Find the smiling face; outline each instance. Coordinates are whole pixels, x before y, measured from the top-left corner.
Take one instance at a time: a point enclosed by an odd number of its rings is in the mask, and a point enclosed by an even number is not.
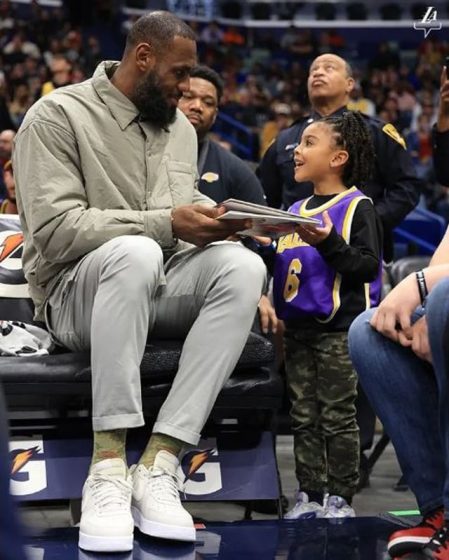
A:
[[[190,89],[184,93],[178,104],[179,109],[183,112],[194,127],[200,140],[203,139],[214,123],[218,112],[218,102],[217,89],[210,81],[197,77],[192,77],[190,80]]]
[[[307,181],[318,182],[330,174],[338,173],[342,173],[344,165],[348,158],[348,153],[340,148],[336,146],[332,129],[329,125],[318,121],[309,125],[304,131],[301,139],[301,143],[297,146],[294,152],[294,173],[295,181],[300,182]]]
[[[316,58],[311,65],[307,84],[309,97],[312,104],[324,99],[335,102],[343,106],[347,103],[349,94],[354,87],[354,80],[348,73],[348,69],[345,61],[338,56],[331,54],[325,54]]]
[[[137,47],[139,67],[141,71],[141,77],[137,80],[131,98],[141,114],[143,118],[163,129],[174,121],[178,102],[183,93],[190,89],[189,74],[196,62],[196,45],[194,41],[180,36],[176,36],[170,46],[161,53],[156,54],[150,45],[146,43],[141,44]]]

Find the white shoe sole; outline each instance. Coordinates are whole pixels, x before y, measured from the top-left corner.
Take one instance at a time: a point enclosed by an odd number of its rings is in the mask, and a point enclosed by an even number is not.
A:
[[[95,552],[127,552],[133,550],[133,534],[127,536],[117,537],[93,536],[79,532],[79,547],[84,550]]]
[[[196,539],[196,532],[194,527],[187,527],[162,523],[149,520],[142,516],[141,512],[135,507],[131,507],[131,511],[136,528],[137,526],[141,532],[153,537],[161,538],[171,540],[190,542],[194,542]]]

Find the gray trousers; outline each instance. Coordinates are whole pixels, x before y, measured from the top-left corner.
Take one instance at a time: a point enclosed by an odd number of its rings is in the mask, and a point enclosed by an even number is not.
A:
[[[203,249],[192,248],[175,256],[164,265],[161,247],[154,240],[141,236],[122,236],[109,241],[83,258],[49,297],[47,312],[49,327],[57,340],[73,351],[91,349],[93,404],[93,430],[98,431],[137,427],[144,424],[141,400],[140,365],[148,335],[160,338],[185,338],[178,371],[168,396],[159,413],[152,432],[167,434],[195,446],[219,392],[231,374],[245,345],[265,282],[265,266],[258,256],[237,243],[223,242],[210,245]]]

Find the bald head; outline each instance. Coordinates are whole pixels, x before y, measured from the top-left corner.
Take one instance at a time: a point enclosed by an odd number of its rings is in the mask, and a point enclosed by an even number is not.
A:
[[[334,54],[329,53],[318,56],[312,63],[309,71],[308,84],[308,88],[309,98],[312,106],[327,104],[337,107],[335,110],[347,104],[350,93],[354,87],[354,80],[352,76],[352,69],[348,62],[339,56]]]

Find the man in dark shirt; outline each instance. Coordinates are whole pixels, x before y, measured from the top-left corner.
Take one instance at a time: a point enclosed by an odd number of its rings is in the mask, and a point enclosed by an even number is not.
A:
[[[199,190],[217,202],[221,202],[228,198],[235,198],[246,201],[266,205],[265,198],[262,187],[258,179],[246,163],[207,136],[215,121],[218,113],[218,107],[223,91],[223,84],[221,79],[215,71],[205,66],[198,66],[190,73],[190,90],[184,93],[177,106],[187,117],[197,132],[199,148],[198,155]]]
[[[312,194],[312,183],[298,183],[294,182],[293,163],[293,151],[299,142],[305,127],[313,121],[325,116],[338,115],[347,110],[346,106],[349,100],[349,94],[354,86],[351,67],[345,60],[335,54],[323,54],[315,59],[310,68],[308,80],[308,91],[312,109],[311,115],[300,119],[287,129],[281,132],[264,156],[259,167],[258,172],[269,206],[287,208],[296,201]],[[417,204],[422,187],[422,183],[416,176],[412,162],[403,139],[393,126],[372,117],[366,116],[367,122],[371,130],[377,157],[374,175],[363,192],[373,200],[384,230],[384,251],[383,258],[387,262],[393,258],[392,231]]]

